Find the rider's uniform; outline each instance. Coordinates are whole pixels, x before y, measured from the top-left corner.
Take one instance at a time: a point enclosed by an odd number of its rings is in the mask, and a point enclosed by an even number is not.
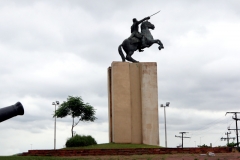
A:
[[[131,37],[135,37],[139,40],[138,43],[140,41],[143,36],[138,30],[138,25],[140,24],[138,21],[134,23],[133,24],[131,27]]]
[[[130,38],[132,39],[132,43],[137,43],[142,41],[140,40],[144,37],[143,36],[139,31],[139,27],[137,26],[145,20],[150,19],[147,17],[139,21],[134,22],[132,26],[131,27],[131,34]]]

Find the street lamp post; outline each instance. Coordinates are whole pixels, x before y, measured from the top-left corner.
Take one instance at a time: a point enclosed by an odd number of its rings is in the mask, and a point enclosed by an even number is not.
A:
[[[170,102],[166,102],[166,106],[165,106],[162,104],[161,103],[161,107],[164,107],[164,112],[165,126],[165,146],[167,149],[167,135],[166,122],[166,114],[165,107],[170,107],[169,106]]]
[[[56,148],[56,117],[55,115],[54,129],[54,151]],[[59,105],[59,101],[56,101],[56,103],[54,102],[52,102],[52,105],[55,105],[55,112],[53,113],[56,113],[56,105]]]
[[[201,136],[200,138],[200,147],[201,145]]]
[[[203,136],[201,137],[200,138],[200,147],[201,145],[201,138],[203,137],[205,136]]]

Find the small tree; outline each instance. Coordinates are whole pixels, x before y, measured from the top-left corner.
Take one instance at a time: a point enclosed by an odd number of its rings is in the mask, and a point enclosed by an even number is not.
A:
[[[72,136],[73,138],[73,128],[81,121],[93,121],[98,118],[95,117],[95,110],[91,105],[87,103],[85,104],[82,99],[81,97],[75,97],[69,96],[66,102],[64,101],[56,111],[53,117],[62,118],[68,116],[66,115],[70,115],[72,118],[72,125],[71,130]],[[77,122],[74,122],[74,118],[78,118]]]

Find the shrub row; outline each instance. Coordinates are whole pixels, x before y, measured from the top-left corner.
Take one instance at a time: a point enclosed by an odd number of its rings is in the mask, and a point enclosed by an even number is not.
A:
[[[94,138],[89,135],[88,136],[82,135],[80,135],[76,134],[76,135],[72,137],[67,140],[65,145],[67,146],[65,147],[79,147],[93,145],[97,144],[97,143]]]

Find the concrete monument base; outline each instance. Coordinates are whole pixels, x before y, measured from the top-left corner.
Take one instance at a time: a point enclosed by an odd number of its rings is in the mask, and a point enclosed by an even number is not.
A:
[[[140,144],[159,145],[159,132],[158,109],[158,97],[157,74],[157,63],[155,62],[130,63],[126,62],[112,62],[111,67],[108,68],[108,84],[109,106],[109,141],[117,143],[131,143]]]

